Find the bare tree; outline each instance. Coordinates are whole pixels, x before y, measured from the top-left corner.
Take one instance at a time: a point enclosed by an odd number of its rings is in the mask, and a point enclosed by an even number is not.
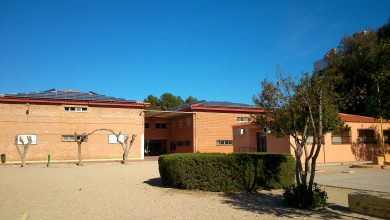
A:
[[[82,160],[82,156],[81,151],[82,143],[87,141],[88,140],[88,136],[93,133],[87,134],[85,132],[82,134],[77,134],[75,131],[73,138],[74,136],[74,139],[78,146],[78,161],[77,165],[79,166],[83,166]]]
[[[114,131],[111,131],[112,134],[116,136],[117,141],[122,147],[124,153],[123,154],[123,159],[122,163],[127,165],[128,155],[133,144],[137,135],[133,134],[129,143],[129,136],[125,135],[124,136],[124,141],[120,140],[121,133],[120,131],[117,135]]]
[[[21,148],[20,150],[18,140],[18,135],[16,135],[15,139],[15,143],[17,150],[22,162],[21,167],[24,167],[26,163],[26,156],[29,148],[32,142],[32,140],[31,136],[27,136],[27,143],[25,143],[25,142],[21,136],[19,136],[19,140],[21,143],[23,147],[23,152],[21,152]]]
[[[89,136],[93,134],[98,131],[107,131],[112,134],[116,136],[117,142],[122,146],[123,152],[124,152],[122,157],[123,159],[122,163],[127,165],[127,161],[128,155],[137,135],[133,134],[130,141],[128,136],[124,134],[124,138],[125,139],[121,140],[121,132],[117,133],[115,133],[112,129],[108,129],[102,128],[101,129],[97,129],[89,133],[84,132],[83,134],[78,134],[75,132],[73,137],[75,141],[78,145],[78,160],[79,160],[77,164],[79,166],[83,166],[82,159],[82,154],[81,150],[82,144],[88,140]]]

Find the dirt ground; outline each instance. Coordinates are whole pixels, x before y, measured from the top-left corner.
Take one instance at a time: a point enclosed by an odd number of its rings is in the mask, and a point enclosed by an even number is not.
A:
[[[27,216],[27,219],[162,219],[281,219],[285,218],[314,219],[373,219],[373,218],[349,212],[348,207],[347,195],[355,190],[327,187],[329,206],[325,209],[313,211],[296,210],[284,206],[280,190],[268,191],[262,191],[258,193],[221,193],[180,190],[162,187],[160,182],[157,161],[138,161],[123,165],[116,163],[87,163],[82,167],[78,167],[73,164],[54,164],[49,168],[41,164],[29,165],[23,169],[18,166],[0,165],[0,219],[17,220]]]

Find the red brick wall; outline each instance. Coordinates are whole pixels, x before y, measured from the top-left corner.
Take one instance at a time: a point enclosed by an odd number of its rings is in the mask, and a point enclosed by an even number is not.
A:
[[[216,141],[219,140],[233,140],[232,125],[243,123],[237,121],[237,117],[250,117],[250,114],[227,113],[205,112],[196,112],[196,118],[195,122],[196,132],[195,131],[196,139],[196,151],[203,152],[212,152],[233,153],[233,145],[221,146],[217,146]]]

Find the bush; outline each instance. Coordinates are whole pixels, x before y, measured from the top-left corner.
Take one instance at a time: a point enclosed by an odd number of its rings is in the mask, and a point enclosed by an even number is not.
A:
[[[226,192],[233,191],[255,191],[261,188],[269,189],[286,187],[294,184],[294,171],[295,163],[293,157],[288,154],[249,153],[225,154],[213,153],[215,154],[209,154],[198,153],[196,154],[172,154],[160,156],[159,161],[159,169],[161,178],[163,185],[170,187],[186,189],[198,189],[208,191],[222,191]]]
[[[309,189],[308,187],[303,185],[286,187],[283,194],[284,200],[286,204],[292,207],[303,209],[312,209],[326,206],[326,201],[328,197],[326,192],[320,189],[318,185],[314,183],[313,189]]]
[[[6,161],[6,155],[5,154],[1,154],[1,163],[5,163]]]

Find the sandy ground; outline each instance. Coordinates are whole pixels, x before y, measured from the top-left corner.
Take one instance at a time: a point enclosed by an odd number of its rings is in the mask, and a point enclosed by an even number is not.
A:
[[[293,209],[285,207],[282,201],[281,190],[269,191],[262,191],[258,193],[220,193],[180,190],[162,187],[160,182],[157,161],[139,161],[124,165],[113,163],[86,164],[82,167],[78,167],[72,164],[53,164],[50,168],[37,164],[21,168],[17,166],[0,166],[0,219],[20,219],[27,214],[28,219],[163,219],[276,219],[285,218],[314,219],[372,219],[374,218],[348,212],[347,194],[355,191],[331,187],[325,188],[329,196],[329,208],[315,211],[306,211]]]

